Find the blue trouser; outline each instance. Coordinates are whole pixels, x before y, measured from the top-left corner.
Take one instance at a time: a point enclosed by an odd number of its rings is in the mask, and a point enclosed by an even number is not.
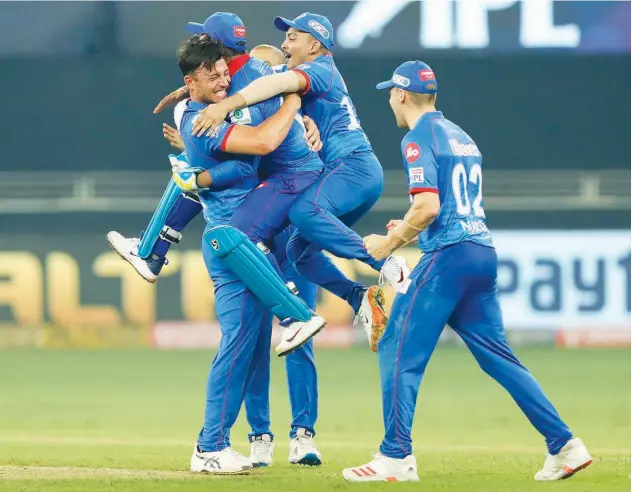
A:
[[[464,341],[483,370],[506,389],[535,428],[544,436],[550,453],[557,454],[573,434],[564,423],[536,380],[520,362],[507,344],[497,292],[497,257],[494,249],[469,242],[463,242],[435,252],[425,254],[409,276],[410,285],[396,295],[386,331],[378,346],[379,364],[382,390],[385,436],[380,448],[380,453],[393,458],[402,458],[412,453],[411,431],[418,392],[425,369],[445,325],[449,324]]]
[[[322,170],[290,173],[276,174],[270,176],[264,180],[252,191],[235,211],[231,220],[231,225],[246,234],[255,244],[262,243],[268,247],[274,237],[281,233],[289,224],[289,211],[302,192],[315,182],[321,176]],[[282,278],[282,273],[275,257],[271,254],[267,254],[268,259]]]
[[[204,426],[199,435],[198,444],[202,451],[218,451],[230,446],[230,431],[237,417],[247,390],[250,386],[258,368],[267,364],[269,373],[270,343],[272,324],[272,316],[222,261],[214,257],[207,243],[203,240],[202,247],[203,258],[214,284],[216,314],[222,333],[219,349],[213,361],[208,379],[204,422]]]
[[[351,281],[337,269],[322,251],[327,251],[338,257],[363,261],[379,271],[384,261],[378,261],[369,255],[363,245],[362,237],[349,228],[367,213],[380,197],[383,184],[383,170],[374,152],[366,151],[354,154],[326,165],[325,172],[321,178],[307,189],[295,203],[290,211],[290,221],[298,229],[288,245],[288,256],[300,274],[312,282],[321,286],[350,303],[356,312],[362,297],[357,294],[364,288],[361,284]]]
[[[305,428],[315,433],[314,427],[318,416],[318,403],[317,374],[314,357],[312,342],[311,338],[305,345],[288,355],[285,360],[292,417],[290,437],[295,438],[297,428]],[[248,436],[252,439],[255,435],[271,434],[270,427],[269,390],[270,382],[270,362],[269,357],[256,368],[245,399],[246,415],[252,431]],[[285,252],[287,243],[293,231],[293,227],[289,227],[275,238],[270,248],[278,262],[285,279],[294,282],[299,291],[299,295],[311,309],[315,309],[317,290],[317,286],[310,283],[298,274],[292,265],[287,259]]]
[[[170,227],[176,231],[180,232],[202,211],[202,207],[199,201],[186,195],[185,193],[181,193],[166,218],[165,225]],[[158,237],[151,253],[163,257],[166,255],[172,243]]]

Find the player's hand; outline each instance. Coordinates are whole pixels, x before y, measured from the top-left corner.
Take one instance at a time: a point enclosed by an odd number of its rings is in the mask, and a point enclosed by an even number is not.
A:
[[[174,181],[179,188],[184,191],[190,192],[194,192],[199,190],[197,179],[197,175],[205,171],[200,168],[189,167],[174,170],[172,176]]]
[[[212,104],[200,111],[194,122],[192,130],[193,135],[195,135],[199,137],[207,133],[207,137],[211,135],[218,125],[225,121],[228,113],[222,106],[221,104]]]
[[[182,153],[185,149],[184,143],[176,128],[170,127],[167,123],[163,123],[163,136],[172,147]]]
[[[181,101],[185,99],[189,96],[189,91],[186,86],[182,86],[169,94],[162,99],[154,109],[153,112],[155,115],[167,107],[174,105]]]
[[[383,259],[389,256],[393,251],[389,240],[387,236],[376,235],[374,234],[363,238],[363,244],[367,251],[371,256],[377,260]]]
[[[403,222],[403,220],[399,219],[390,219],[386,226],[387,231],[390,231],[395,228]]]
[[[323,146],[323,142],[321,141],[319,129],[313,120],[308,116],[303,116],[303,120],[305,127],[306,131],[305,136],[308,144],[312,151],[317,152],[321,150]]]

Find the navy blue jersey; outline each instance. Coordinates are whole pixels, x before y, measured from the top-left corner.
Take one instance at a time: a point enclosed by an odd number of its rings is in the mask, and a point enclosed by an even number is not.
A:
[[[441,112],[435,111],[423,115],[412,130],[404,137],[401,146],[404,166],[408,180],[411,199],[416,193],[431,192],[439,194],[441,206],[439,214],[428,228],[419,235],[419,246],[423,252],[435,251],[450,245],[465,241],[469,241],[485,246],[493,246],[491,235],[486,225],[482,191],[482,155],[473,140],[459,127],[445,118]]]
[[[354,106],[352,102],[345,83],[335,64],[332,56],[328,54],[319,57],[313,61],[298,66],[293,70],[300,73],[307,79],[307,87],[302,96],[302,110],[313,119],[319,129],[324,146],[320,153],[321,158],[326,164],[359,151],[371,151],[372,149],[368,139],[362,128]]]
[[[305,139],[305,128],[300,114],[298,114],[286,138],[276,150],[261,159],[259,171],[262,177],[281,172],[311,171],[323,169],[323,164],[317,153],[311,151]],[[254,80],[261,77],[274,74],[273,69],[267,64],[248,55],[242,55],[230,61],[229,68],[231,75],[231,95],[244,88]],[[261,121],[258,120],[257,115],[252,115],[250,107],[231,112],[228,117],[231,123],[240,124],[258,125]],[[279,110],[283,101],[281,97],[275,97],[254,106],[259,106],[264,120],[270,117]]]

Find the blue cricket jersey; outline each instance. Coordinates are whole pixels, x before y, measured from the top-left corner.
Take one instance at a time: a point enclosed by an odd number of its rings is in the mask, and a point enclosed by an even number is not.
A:
[[[305,128],[301,116],[298,114],[286,138],[275,151],[262,158],[259,167],[259,172],[262,178],[277,173],[288,173],[319,170],[325,167],[318,154],[310,149],[305,138]],[[248,55],[240,55],[229,62],[229,69],[231,77],[230,95],[244,88],[254,80],[267,75],[271,75],[275,72],[269,65]],[[281,97],[275,97],[255,105],[261,108],[261,115],[252,115],[250,107],[231,112],[228,118],[232,123],[241,124],[257,125],[277,112],[280,108],[283,101]],[[256,116],[262,116],[261,121]]]
[[[419,235],[419,248],[425,252],[435,251],[450,245],[465,241],[473,242],[484,246],[493,247],[491,235],[487,227],[483,205],[482,184],[482,155],[473,140],[459,127],[445,118],[440,111],[425,113],[404,138],[401,145],[404,166],[408,180],[411,199],[416,193],[431,192],[439,194],[441,206],[439,214],[426,230]]]
[[[347,156],[354,152],[367,151],[373,151],[370,143],[361,125],[345,83],[330,54],[325,54],[312,61],[298,66],[292,70],[300,73],[306,78],[307,87],[302,96],[302,110],[313,119],[319,129],[324,146],[320,153],[322,160],[326,163],[331,163],[336,160]]]
[[[211,135],[198,137],[193,135],[192,128],[197,114],[207,105],[189,100],[180,124],[182,138],[184,142],[186,159],[190,166],[208,169],[215,184],[210,190],[199,190],[198,195],[203,206],[203,211],[205,219],[210,226],[229,224],[234,211],[243,201],[248,194],[258,185],[257,169],[260,157],[236,155],[223,152],[224,146],[233,125],[223,122]],[[225,189],[222,185],[224,176],[228,176]],[[252,108],[253,113],[258,112],[258,108]]]

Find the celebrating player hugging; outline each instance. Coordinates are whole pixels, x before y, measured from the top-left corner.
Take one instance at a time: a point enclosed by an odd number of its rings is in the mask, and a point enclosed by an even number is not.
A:
[[[274,447],[269,408],[270,350],[273,315],[280,320],[282,339],[275,352],[286,359],[292,417],[289,463],[320,466],[322,458],[313,441],[318,407],[317,377],[311,339],[325,327],[325,320],[314,312],[318,285],[349,303],[379,359],[385,436],[374,461],[342,471],[348,481],[418,481],[416,460],[412,454],[411,430],[418,390],[427,364],[446,323],[464,340],[482,368],[508,391],[536,429],[545,437],[549,455],[535,480],[555,480],[568,477],[589,465],[592,459],[580,439],[573,436],[535,380],[507,346],[496,289],[497,259],[483,209],[481,154],[469,136],[434,108],[439,85],[431,68],[418,60],[404,63],[377,89],[387,89],[398,126],[410,130],[400,146],[412,204],[404,219],[389,221],[387,236],[371,235],[363,239],[350,228],[373,207],[382,192],[383,170],[360,123],[344,81],[329,50],[334,46],[334,31],[327,17],[307,12],[291,20],[276,16],[274,26],[285,33],[282,51],[264,44],[247,53],[247,31],[239,16],[216,12],[203,23],[189,23],[187,29],[194,35],[181,45],[177,59],[186,84],[163,99],[154,112],[176,103],[176,130],[165,124],[164,137],[183,153],[170,156],[173,176],[155,214],[140,238],[126,238],[112,230],[107,237],[112,247],[148,282],[157,281],[171,245],[179,243],[184,228],[201,210],[207,223],[202,242],[203,259],[214,284],[216,311],[223,338],[208,377],[204,423],[191,457],[191,471],[223,474],[246,473],[254,467],[272,465]],[[357,259],[373,268],[397,292],[389,321],[385,313],[383,289],[349,280],[324,252],[343,258]],[[231,449],[230,432],[243,402],[251,430],[249,458]],[[423,256],[412,272],[395,250],[418,239]]]

